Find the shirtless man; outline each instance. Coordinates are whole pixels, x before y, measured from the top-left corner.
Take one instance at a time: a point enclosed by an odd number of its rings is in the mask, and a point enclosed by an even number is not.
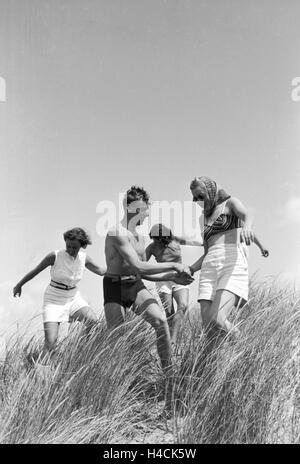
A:
[[[121,222],[109,231],[106,237],[105,248],[107,271],[103,280],[104,308],[108,329],[114,329],[124,322],[124,310],[133,306],[134,313],[141,316],[154,328],[157,338],[157,348],[163,369],[167,368],[170,364],[171,354],[171,346],[169,328],[157,301],[145,286],[141,279],[156,281],[172,280],[177,283],[188,284],[193,280],[188,267],[180,263],[173,262],[155,263],[146,262],[145,245],[144,238],[138,234],[136,227],[141,225],[149,213],[149,196],[143,188],[133,186],[127,192],[123,201],[125,214]]]

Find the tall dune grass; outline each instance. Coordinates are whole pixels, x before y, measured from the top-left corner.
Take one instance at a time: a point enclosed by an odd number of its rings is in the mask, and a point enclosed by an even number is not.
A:
[[[186,345],[185,359],[182,371],[190,374],[190,379],[182,401],[186,405],[185,422],[182,430],[178,431],[177,440],[187,443],[299,443],[300,424],[299,419],[299,383],[300,365],[299,348],[300,304],[299,297],[293,288],[284,288],[276,286],[276,281],[252,284],[249,304],[235,314],[235,323],[240,325],[241,335],[237,340],[232,340],[229,335],[221,340],[213,353],[207,358],[202,360],[205,347],[204,338],[200,336],[199,343],[196,348],[194,342],[198,329],[189,333],[189,341]]]
[[[235,340],[228,336],[219,340],[213,352],[207,355],[206,342],[198,317],[186,317],[172,371],[174,408],[169,426],[173,428],[174,443],[298,443],[300,438],[299,411],[299,379],[300,359],[299,344],[300,310],[299,296],[293,288],[283,288],[274,281],[252,282],[249,303],[234,314],[234,322],[240,326],[241,336]],[[143,321],[130,315],[124,325],[109,335],[103,320],[87,338],[83,327],[75,325],[68,337],[60,344],[52,367],[32,367],[29,357],[41,349],[42,338],[23,343],[21,339],[9,345],[6,361],[0,367],[0,443],[126,443],[134,439],[137,429],[149,421],[149,413],[164,397],[164,378],[156,355],[155,336],[151,328]]]

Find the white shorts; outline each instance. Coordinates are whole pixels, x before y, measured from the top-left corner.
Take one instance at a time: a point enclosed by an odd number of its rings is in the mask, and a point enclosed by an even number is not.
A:
[[[184,285],[178,284],[172,281],[158,281],[160,282],[156,282],[156,288],[158,292],[158,293],[162,293],[171,294],[176,291],[180,290],[185,289],[189,290],[189,287]]]
[[[249,283],[248,272],[248,263],[246,246],[242,244],[238,245],[234,244],[217,244],[208,249],[208,253],[204,259],[200,273],[199,286],[198,301],[202,299],[209,300],[213,300],[217,290],[225,289],[231,292],[247,301],[248,297],[248,287]]]
[[[46,290],[44,295],[43,312],[43,322],[69,322],[70,317],[71,317],[81,308],[89,306],[87,302],[83,299],[79,291],[75,289],[73,290],[63,290],[55,288],[49,285]]]

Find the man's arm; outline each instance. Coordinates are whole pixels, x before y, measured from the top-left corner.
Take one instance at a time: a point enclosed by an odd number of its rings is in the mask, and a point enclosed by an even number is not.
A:
[[[25,275],[16,285],[13,290],[13,293],[14,297],[19,296],[21,296],[22,288],[24,284],[32,279],[41,272],[47,267],[54,264],[55,260],[55,254],[54,252],[50,252],[36,267]]]
[[[147,247],[145,251],[145,256],[144,254],[145,261],[149,261],[149,259],[150,259],[152,255],[153,245],[151,242]]]
[[[86,259],[85,267],[92,272],[98,275],[102,276],[106,273],[106,269],[107,268],[103,267],[98,266],[87,254]]]
[[[165,272],[153,275],[141,275],[141,278],[145,280],[157,282],[160,281],[173,281],[180,284],[185,285],[192,283],[194,280],[192,277],[186,274],[177,274],[179,273],[175,271],[171,271],[169,272]]]
[[[138,274],[147,275],[151,275],[173,270],[179,272],[185,272],[190,273],[186,266],[180,263],[171,262],[157,263],[151,263],[140,260],[140,259],[136,251],[132,246],[127,236],[121,235],[110,237],[114,245],[124,259]]]

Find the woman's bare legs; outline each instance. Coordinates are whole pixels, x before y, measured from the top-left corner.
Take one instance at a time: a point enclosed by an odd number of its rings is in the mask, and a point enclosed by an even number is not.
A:
[[[45,322],[44,327],[45,341],[43,350],[41,355],[40,360],[46,362],[50,360],[51,356],[55,351],[59,330],[60,322]],[[74,313],[70,320],[78,320],[84,322],[87,328],[88,333],[95,324],[96,324],[98,319],[92,309],[88,307],[84,307]]]
[[[214,299],[211,306],[211,312],[213,320],[215,321],[218,327],[226,332],[232,332],[233,335],[238,335],[239,331],[238,329],[234,327],[232,323],[230,323],[228,319],[233,309],[237,304],[239,300],[239,297],[233,293],[227,290],[222,289],[217,291]]]
[[[40,361],[47,363],[50,359],[51,355],[54,353],[58,336],[59,328],[59,322],[44,322],[44,329],[45,339],[44,346],[40,359]]]
[[[207,329],[210,324],[216,325],[220,329],[226,332],[233,330],[233,325],[229,322],[228,318],[232,310],[239,300],[239,297],[230,291],[221,289],[217,291],[215,297],[213,301],[207,300],[200,300],[200,304],[201,312],[204,328]]]
[[[200,306],[203,325],[208,341],[207,350],[210,351],[214,348],[220,336],[229,332],[236,337],[240,331],[231,324],[228,319],[232,310],[239,300],[239,297],[231,292],[226,290],[218,290],[213,301],[207,300],[200,300]]]

